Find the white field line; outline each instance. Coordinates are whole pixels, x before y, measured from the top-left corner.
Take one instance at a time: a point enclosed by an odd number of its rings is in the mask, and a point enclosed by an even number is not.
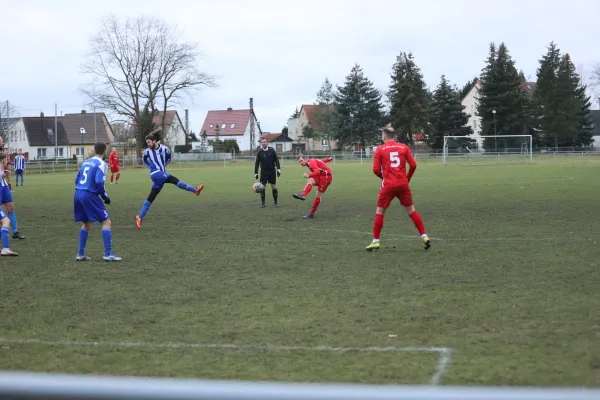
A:
[[[451,360],[451,349],[444,347],[349,347],[327,346],[291,346],[264,344],[260,345],[244,344],[187,343],[164,343],[130,342],[68,341],[55,341],[36,339],[18,339],[0,338],[0,344],[60,346],[72,347],[76,346],[93,347],[125,347],[130,348],[137,347],[141,347],[153,349],[163,348],[172,349],[191,348],[202,349],[223,349],[249,351],[305,351],[328,352],[434,352],[439,354],[439,356],[434,373],[430,379],[430,384],[435,386],[439,384],[448,367]]]
[[[589,238],[580,236],[562,235],[564,236],[522,237],[490,237],[480,236],[443,238],[430,236],[430,239],[436,241],[470,241],[485,242],[508,241],[524,242],[547,241],[593,241]],[[272,227],[219,226],[220,230],[226,229],[229,230],[276,230],[281,231],[292,230],[298,232],[338,233],[362,235],[371,237],[372,233],[363,231],[320,228],[302,228],[292,227],[288,228]],[[407,240],[419,239],[421,236],[387,233],[385,231],[381,234],[383,242],[387,238]],[[179,225],[179,228],[200,229],[205,229],[207,225]],[[112,226],[116,229],[132,229],[136,228],[134,224],[129,225],[122,225]],[[240,238],[239,241],[249,240]],[[235,241],[230,239],[229,241]]]

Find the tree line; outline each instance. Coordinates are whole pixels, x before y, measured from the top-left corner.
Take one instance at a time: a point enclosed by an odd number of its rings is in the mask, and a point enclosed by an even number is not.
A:
[[[475,115],[481,117],[480,134],[484,136],[532,134],[535,147],[554,147],[589,146],[593,140],[593,124],[591,116],[591,99],[586,93],[586,88],[568,53],[562,54],[555,43],[551,42],[547,48],[547,52],[539,61],[536,83],[528,86],[523,71],[518,71],[506,45],[490,43],[488,57],[480,75],[467,82],[460,89],[443,75],[434,91],[428,88],[412,54],[403,52],[398,55],[391,71],[391,79],[386,94],[379,91],[358,64],[354,65],[342,84],[334,86],[327,77],[316,95],[314,124],[302,127],[305,138],[334,140],[341,148],[357,144],[365,146],[379,143],[379,128],[390,122],[405,143],[412,144],[417,140],[426,142],[431,148],[442,149],[444,136],[461,136],[474,135],[473,127],[468,124],[469,117],[461,102],[478,81],[480,85]],[[484,140],[483,147],[487,149],[520,147],[521,140],[514,138],[491,139]],[[460,145],[476,146],[474,139],[465,139]]]

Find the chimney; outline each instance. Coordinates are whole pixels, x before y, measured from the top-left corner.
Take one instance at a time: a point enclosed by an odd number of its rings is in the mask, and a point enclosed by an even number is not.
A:
[[[81,110],[81,114],[86,114],[86,110]]]
[[[227,111],[232,111],[233,110],[230,106],[229,108],[228,106]]]
[[[40,118],[44,118],[44,114],[42,111],[40,114]]]

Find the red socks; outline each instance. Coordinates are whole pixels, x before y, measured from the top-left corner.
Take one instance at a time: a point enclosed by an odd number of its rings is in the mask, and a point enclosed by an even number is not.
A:
[[[303,196],[306,196],[312,189],[312,185],[308,183],[307,184],[303,190],[302,193]]]
[[[114,174],[111,174],[110,180],[111,184],[113,182]]]
[[[382,214],[376,214],[373,226],[373,239],[378,240],[380,239],[380,234],[384,224],[384,215]]]
[[[420,215],[416,210],[409,215],[418,231],[420,235],[422,235],[426,234],[425,226],[424,225],[422,219]]]
[[[117,173],[116,180],[117,184],[120,177],[120,173]]]
[[[317,197],[315,199],[311,210],[310,213],[313,214],[316,212],[318,207],[319,207],[321,200],[321,198]]]

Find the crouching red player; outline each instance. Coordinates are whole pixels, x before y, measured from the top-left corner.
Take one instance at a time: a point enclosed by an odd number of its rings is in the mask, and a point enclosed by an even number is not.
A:
[[[304,155],[300,154],[298,159],[299,165],[308,167],[311,172],[310,174],[304,173],[304,177],[309,179],[303,191],[297,194],[293,194],[293,197],[300,200],[305,200],[305,196],[311,191],[313,186],[317,186],[317,193],[312,208],[308,214],[302,217],[306,219],[313,218],[315,213],[320,205],[321,199],[328,187],[332,182],[332,174],[330,169],[326,164],[334,159],[330,157],[322,160],[316,159],[307,159]]]
[[[409,148],[405,145],[395,141],[396,137],[395,132],[391,125],[387,125],[382,132],[382,139],[384,143],[375,150],[373,162],[373,173],[382,179],[378,197],[376,213],[373,228],[373,242],[365,249],[369,251],[378,250],[380,246],[380,235],[384,222],[384,214],[394,198],[398,198],[417,229],[424,243],[425,250],[430,249],[430,240],[427,235],[421,216],[415,209],[409,184],[410,180],[416,169],[417,164]],[[407,174],[406,170],[406,162],[411,166]]]

